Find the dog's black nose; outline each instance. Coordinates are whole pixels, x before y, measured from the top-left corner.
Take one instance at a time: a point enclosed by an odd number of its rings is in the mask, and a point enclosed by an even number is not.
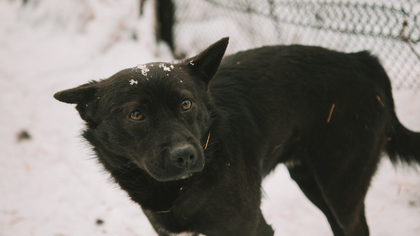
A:
[[[181,146],[173,148],[169,153],[169,160],[173,163],[180,168],[188,168],[195,163],[197,158],[197,154],[195,148],[191,145],[183,145],[185,146]]]

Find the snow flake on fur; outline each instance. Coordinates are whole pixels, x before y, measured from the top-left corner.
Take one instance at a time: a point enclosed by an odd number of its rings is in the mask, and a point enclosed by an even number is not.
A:
[[[147,66],[143,64],[140,64],[136,66],[135,69],[140,69],[143,75],[143,76],[147,76],[147,72],[151,71],[150,70]]]
[[[129,81],[130,85],[138,84],[138,81],[133,79],[132,79]]]
[[[159,68],[163,68],[164,71],[171,71],[171,70],[175,68],[173,67],[175,66],[171,65],[169,67],[164,64],[165,63],[160,63],[159,66]]]

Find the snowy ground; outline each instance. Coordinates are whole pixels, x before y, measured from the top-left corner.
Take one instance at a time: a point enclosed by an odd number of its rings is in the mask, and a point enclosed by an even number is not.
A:
[[[128,33],[131,26],[129,22],[133,1],[115,12],[111,11],[115,7],[110,0],[108,6],[98,5],[98,1],[89,1],[92,12],[87,14],[84,8],[72,11],[88,18],[93,13],[94,19],[87,25],[79,24],[80,20],[66,21],[68,15],[56,13],[51,0],[43,0],[52,3],[33,14],[27,9],[23,11],[18,2],[0,0],[0,207],[0,236],[50,235],[55,236],[135,235],[142,236],[156,235],[138,206],[129,200],[125,193],[109,180],[108,176],[95,161],[88,146],[78,135],[83,124],[73,107],[54,100],[52,96],[57,91],[75,86],[93,79],[104,78],[121,69],[152,61],[172,61],[166,45],[151,45],[150,28],[146,27],[148,20],[144,18],[135,28],[140,36],[137,41],[131,40]],[[406,168],[393,168],[385,158],[370,188],[366,202],[367,219],[373,236],[392,236],[397,235],[420,236],[420,174]],[[262,207],[267,220],[276,230],[276,235],[332,235],[324,216],[304,197],[283,166],[279,167],[264,183],[265,196]],[[394,91],[398,115],[403,124],[411,129],[420,131],[420,91]],[[62,10],[74,7],[84,1],[62,0]],[[51,13],[48,19],[57,18],[59,23],[44,24],[42,13]],[[31,138],[18,141],[18,134],[26,130]],[[65,24],[64,30],[59,28]]]

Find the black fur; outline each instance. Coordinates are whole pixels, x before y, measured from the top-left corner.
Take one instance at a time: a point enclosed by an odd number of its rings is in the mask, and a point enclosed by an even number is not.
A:
[[[346,54],[321,48],[296,45],[262,47],[227,56],[222,60],[228,41],[225,37],[196,56],[178,63],[153,63],[123,70],[107,79],[90,83],[55,94],[55,98],[63,102],[77,104],[77,110],[88,125],[83,135],[93,146],[99,160],[131,198],[140,205],[158,234],[162,236],[182,232],[200,233],[209,236],[240,236],[273,235],[273,231],[263,218],[260,209],[262,179],[280,163],[286,164],[292,177],[306,195],[326,216],[335,235],[360,236],[369,234],[364,212],[364,199],[382,152],[387,152],[393,161],[420,165],[420,135],[403,127],[396,117],[389,78],[377,58],[365,51]]]

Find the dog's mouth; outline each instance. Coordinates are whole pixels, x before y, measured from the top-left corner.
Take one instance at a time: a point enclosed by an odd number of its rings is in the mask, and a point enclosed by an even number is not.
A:
[[[204,166],[202,165],[201,167],[195,166],[197,167],[192,167],[188,169],[183,170],[170,168],[166,169],[165,168],[153,171],[149,170],[147,170],[147,171],[151,177],[160,182],[176,181],[180,180],[184,180],[192,177],[194,174],[203,170]]]
[[[186,173],[182,175],[175,179],[176,180],[182,180],[187,179],[191,177],[192,177],[193,173],[189,172],[187,173]]]

